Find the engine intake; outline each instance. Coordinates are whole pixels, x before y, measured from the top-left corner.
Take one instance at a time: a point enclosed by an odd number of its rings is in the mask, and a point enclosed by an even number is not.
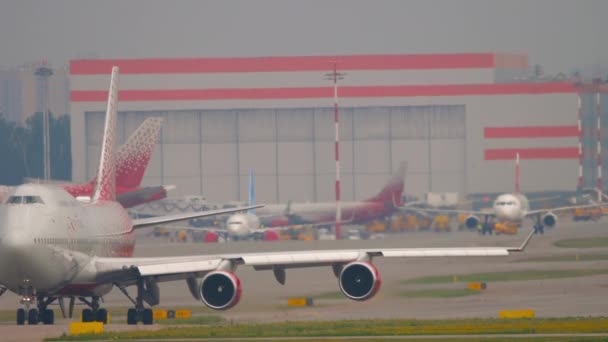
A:
[[[339,283],[340,289],[344,295],[351,299],[359,301],[367,300],[375,295],[380,288],[381,284],[381,279],[378,271],[376,267],[370,263],[366,262],[351,262],[344,267],[340,273],[339,278]]]
[[[225,310],[234,306],[239,302],[242,291],[239,278],[234,273],[227,271],[213,271],[204,276],[200,284],[199,292],[201,301],[210,308],[216,310]]]
[[[478,217],[473,215],[469,216],[465,219],[465,224],[467,228],[472,229],[476,228],[480,221]]]
[[[552,227],[557,223],[557,216],[551,212],[549,212],[543,216],[542,221],[545,226]]]

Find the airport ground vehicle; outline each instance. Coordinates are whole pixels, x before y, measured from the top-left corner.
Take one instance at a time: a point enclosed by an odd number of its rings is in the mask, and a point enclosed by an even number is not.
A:
[[[573,221],[596,221],[600,219],[603,213],[601,208],[595,207],[593,208],[576,208],[573,213]]]

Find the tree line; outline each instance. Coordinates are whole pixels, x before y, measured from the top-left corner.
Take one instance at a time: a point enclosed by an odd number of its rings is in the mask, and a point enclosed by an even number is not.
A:
[[[17,185],[23,183],[24,178],[37,178],[42,179],[44,175],[43,117],[42,113],[38,112],[28,118],[23,126],[7,119],[4,115],[0,112],[0,185]],[[72,165],[71,154],[70,117],[66,114],[56,117],[51,113],[49,118],[51,178],[55,180],[71,180]]]

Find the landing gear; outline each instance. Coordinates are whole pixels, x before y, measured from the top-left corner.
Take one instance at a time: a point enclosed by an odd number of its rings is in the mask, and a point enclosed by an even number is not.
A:
[[[544,234],[544,225],[538,223],[534,225],[534,230],[535,234]]]
[[[82,310],[82,322],[100,322],[104,324],[108,324],[108,313],[106,309],[100,308],[99,302],[100,298],[99,296],[94,296],[90,302],[83,297],[79,297],[79,300],[89,306],[89,308]]]
[[[38,311],[39,310],[31,308],[33,309],[29,309],[27,317],[28,325],[34,325],[38,324]]]
[[[56,297],[49,297],[37,296],[37,308],[29,308],[33,301],[33,297],[27,296],[22,298],[21,302],[25,307],[17,310],[17,316],[16,321],[17,325],[23,325],[27,322],[28,325],[35,325],[42,323],[46,325],[50,325],[54,324],[54,311],[46,308],[58,298]]]
[[[127,325],[135,325],[139,322],[141,322],[145,325],[153,325],[153,311],[149,308],[144,308],[144,301],[151,305],[155,305],[159,303],[158,294],[158,288],[156,283],[148,282],[143,279],[138,279],[137,284],[137,296],[135,300],[129,295],[125,288],[121,287],[118,287],[131,301],[136,307],[128,309],[127,316]]]
[[[487,221],[482,224],[481,233],[482,235],[486,235],[486,233],[490,235],[494,234],[493,233],[495,224],[492,222],[487,222]]]
[[[26,314],[25,309],[21,308],[20,307],[17,311],[17,317],[16,321],[17,325],[24,325],[26,318]]]

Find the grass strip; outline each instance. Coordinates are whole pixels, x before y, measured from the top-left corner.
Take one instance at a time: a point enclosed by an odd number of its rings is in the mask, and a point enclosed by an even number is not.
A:
[[[94,335],[80,335],[46,339],[48,341],[114,340],[151,339],[220,338],[256,337],[260,338],[281,337],[363,336],[437,335],[480,334],[528,334],[573,333],[577,334],[592,333],[608,333],[608,318],[602,317],[585,317],[583,318],[544,318],[511,320],[491,319],[418,320],[365,320],[282,322],[278,323],[218,325],[179,328],[175,327],[152,331],[111,332]]]
[[[608,237],[594,237],[592,238],[587,238],[569,239],[559,240],[554,242],[555,247],[570,248],[589,248],[608,247]]]
[[[473,290],[466,288],[456,288],[452,289],[431,289],[413,290],[409,290],[400,292],[400,295],[405,297],[412,298],[451,298],[467,296],[480,294],[480,291]]]
[[[571,254],[567,255],[552,256],[542,257],[534,257],[522,259],[511,261],[515,263],[528,262],[564,262],[587,261],[595,261],[608,260],[608,254]]]
[[[459,275],[452,275],[432,276],[403,280],[402,284],[435,284],[455,282],[487,282],[510,281],[535,280],[568,278],[608,274],[608,269],[573,269],[571,270],[528,270],[488,273],[478,273]]]

